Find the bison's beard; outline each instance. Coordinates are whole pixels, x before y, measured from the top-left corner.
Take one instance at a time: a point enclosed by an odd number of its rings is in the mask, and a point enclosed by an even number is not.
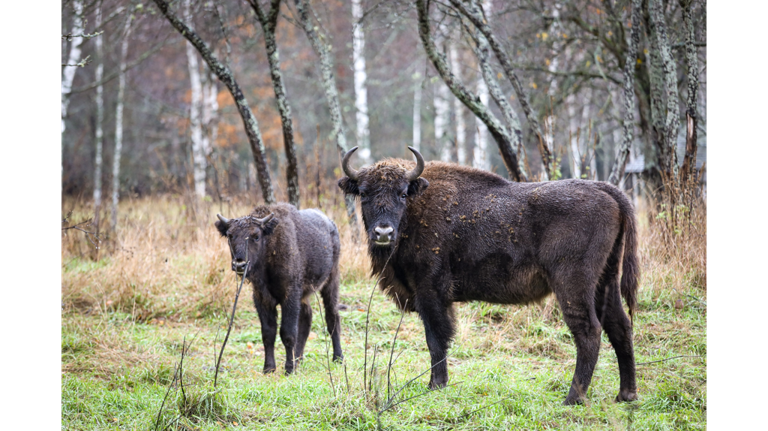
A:
[[[397,246],[396,241],[390,241],[388,245],[383,245],[369,240],[368,248],[368,252],[372,262],[372,275],[376,275],[381,273],[392,255],[393,255]]]

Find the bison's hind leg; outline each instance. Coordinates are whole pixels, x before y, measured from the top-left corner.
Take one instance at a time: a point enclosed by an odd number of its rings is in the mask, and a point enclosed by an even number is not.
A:
[[[599,286],[596,296],[595,308],[597,314],[617,356],[620,376],[620,391],[616,398],[616,402],[637,400],[637,394],[635,370],[635,361],[633,349],[633,333],[631,323],[622,306],[618,280],[618,276],[612,276],[606,283]]]
[[[312,320],[312,310],[311,305],[307,302],[302,301],[299,315],[298,332],[297,341],[295,349],[297,363],[301,361],[308,337],[310,332]]]
[[[336,264],[328,280],[321,290],[321,296],[322,296],[326,322],[328,331],[331,336],[333,348],[333,361],[340,362],[343,360],[343,355],[340,340],[340,317],[338,311],[339,281],[338,266]]]
[[[571,265],[557,272],[552,280],[552,286],[561,308],[564,319],[574,337],[577,353],[576,367],[569,393],[564,401],[564,405],[582,404],[586,398],[586,394],[592,378],[599,354],[601,327],[595,311],[593,293],[599,277],[591,273],[587,265]]]

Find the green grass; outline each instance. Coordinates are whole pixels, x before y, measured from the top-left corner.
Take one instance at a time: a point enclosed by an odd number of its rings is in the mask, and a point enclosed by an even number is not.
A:
[[[184,313],[147,320],[125,311],[89,311],[69,306],[62,315],[62,429],[153,429],[164,398],[173,379],[184,341],[193,343],[184,359],[185,401],[180,391],[172,389],[160,418],[163,425],[174,423],[177,429],[254,429],[371,430],[381,426],[391,429],[659,429],[706,429],[706,295],[694,285],[684,292],[659,286],[641,286],[635,324],[635,341],[639,402],[614,404],[619,384],[617,360],[605,334],[586,406],[562,407],[575,365],[575,346],[553,300],[527,307],[503,306],[478,303],[457,305],[457,336],[449,355],[450,387],[426,393],[427,373],[405,387],[405,383],[430,367],[422,325],[416,314],[405,315],[394,348],[396,360],[391,369],[391,393],[403,388],[397,400],[418,396],[380,414],[387,392],[387,363],[401,313],[380,291],[374,294],[370,312],[368,366],[372,365],[373,350],[377,349],[373,392],[363,392],[364,337],[367,305],[372,282],[342,284],[340,302],[351,306],[342,314],[342,342],[347,366],[332,364],[330,384],[324,319],[314,300],[314,319],[304,361],[293,376],[283,376],[284,351],[278,339],[276,347],[278,373],[262,375],[263,351],[259,322],[245,285],[220,373],[217,391],[212,391],[213,366],[226,329],[227,315],[218,308],[198,313],[199,319]],[[66,266],[65,272],[93,270],[82,262]],[[226,274],[232,285],[227,302],[231,305],[236,287],[234,275]],[[661,362],[641,364],[680,355],[688,356]],[[678,298],[685,304],[681,310],[673,306]]]

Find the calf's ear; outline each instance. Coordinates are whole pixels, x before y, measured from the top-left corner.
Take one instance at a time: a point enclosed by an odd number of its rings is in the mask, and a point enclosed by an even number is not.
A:
[[[417,196],[424,192],[429,185],[429,181],[424,178],[418,178],[415,180],[410,182],[408,188],[408,193],[407,191],[408,196]]]
[[[225,236],[229,226],[228,223],[225,223],[221,221],[215,221],[215,226],[221,235],[221,236]]]
[[[349,177],[345,176],[338,181],[338,185],[342,191],[346,194],[359,195],[358,182],[349,178]]]

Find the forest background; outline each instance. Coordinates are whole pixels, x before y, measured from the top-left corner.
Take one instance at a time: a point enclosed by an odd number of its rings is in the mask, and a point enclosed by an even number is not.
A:
[[[639,413],[598,402],[563,419],[555,403],[574,352],[552,298],[539,307],[517,308],[470,304],[459,310],[460,332],[451,355],[465,367],[465,386],[470,393],[499,396],[483,404],[463,392],[409,407],[408,426],[510,426],[567,428],[588,425],[625,426],[628,419],[670,428],[706,426],[706,340],[707,55],[707,2],[698,1],[609,0],[539,1],[313,0],[188,1],[66,0],[61,5],[62,422],[78,429],[110,424],[124,411],[128,427],[157,422],[142,410],[160,411],[164,389],[179,386],[171,377],[186,336],[196,331],[202,340],[214,341],[234,298],[234,276],[229,275],[226,248],[211,227],[217,211],[234,218],[265,202],[289,201],[302,208],[319,207],[338,223],[344,245],[342,303],[367,312],[384,335],[379,345],[423,350],[416,316],[404,317],[405,338],[391,343],[399,317],[381,297],[368,307],[369,270],[354,201],[345,200],[336,186],[341,152],[358,145],[356,167],[387,157],[411,157],[406,145],[418,147],[427,160],[446,160],[490,170],[515,181],[585,178],[613,182],[629,192],[639,210],[643,271],[637,339],[639,362],[689,356],[689,361],[647,373]],[[227,404],[235,414],[183,414],[163,424],[244,422],[308,428],[319,423],[366,428],[381,418],[380,406],[368,396],[342,401],[332,420],[295,395],[295,382],[276,383],[248,374],[245,382],[230,382]],[[238,311],[241,333],[229,364],[232,377],[251,369],[259,347],[258,320],[247,303]],[[515,386],[522,398],[511,398],[505,385],[490,386],[484,360],[545,374],[539,380]],[[343,318],[350,331],[344,340],[353,369],[372,353],[361,347],[362,322],[351,315]],[[279,401],[252,411],[253,400],[273,396],[309,415],[264,423],[263,416],[284,414]],[[329,370],[307,364],[306,371],[326,398],[337,389],[325,382]],[[423,370],[422,350],[400,369],[413,377]],[[115,393],[116,405],[93,399]],[[208,363],[192,371],[205,381]],[[612,350],[605,350],[600,361],[614,362]],[[522,408],[532,399],[545,400],[542,406]],[[467,407],[459,413],[445,413],[458,403]],[[307,350],[322,351],[321,336]],[[470,416],[470,404],[483,411]]]

